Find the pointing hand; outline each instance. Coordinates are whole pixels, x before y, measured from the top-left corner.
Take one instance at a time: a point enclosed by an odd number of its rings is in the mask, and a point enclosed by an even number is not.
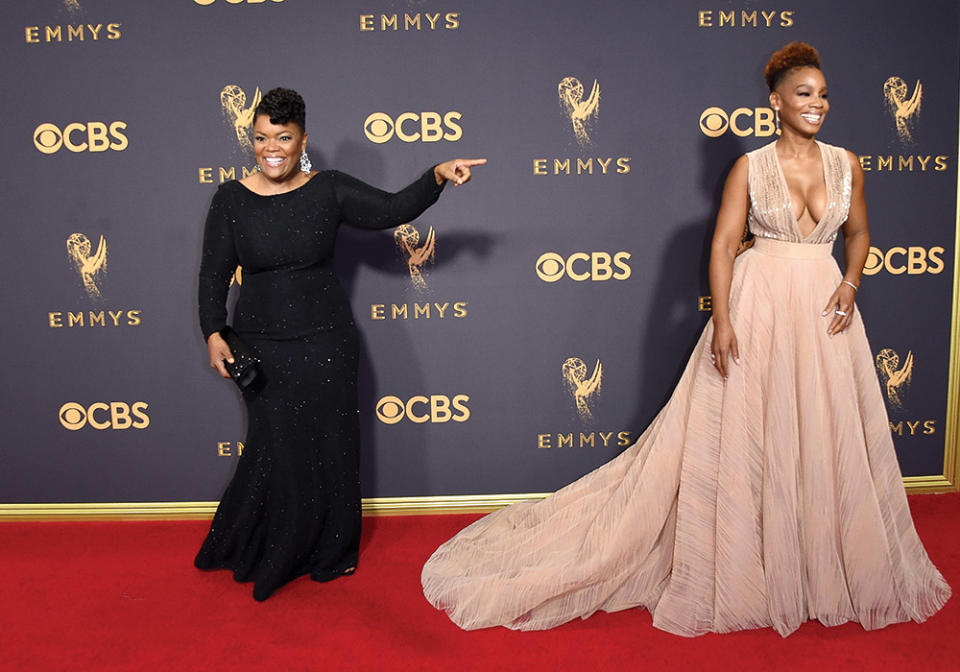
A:
[[[476,159],[456,159],[439,164],[434,169],[434,174],[438,185],[442,184],[445,180],[450,180],[455,186],[460,186],[470,181],[472,175],[471,171],[471,167],[486,164],[487,160],[484,158]]]

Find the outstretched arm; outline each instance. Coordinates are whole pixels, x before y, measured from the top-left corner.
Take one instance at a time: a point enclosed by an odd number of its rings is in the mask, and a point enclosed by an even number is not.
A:
[[[727,177],[712,242],[709,269],[714,331],[711,346],[713,363],[725,380],[729,376],[729,357],[739,364],[738,344],[729,315],[729,299],[734,260],[741,240],[749,208],[748,161],[747,156],[741,156],[734,165]]]
[[[335,172],[335,190],[343,221],[358,228],[377,230],[391,228],[412,221],[437,200],[447,180],[457,185],[464,184],[471,179],[470,167],[484,163],[486,159],[456,159],[438,165],[424,172],[419,179],[400,191],[392,193],[381,190],[343,173]]]

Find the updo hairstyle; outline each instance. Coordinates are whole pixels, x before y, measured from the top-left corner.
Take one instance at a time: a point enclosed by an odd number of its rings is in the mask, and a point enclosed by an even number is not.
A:
[[[298,125],[301,131],[305,131],[305,104],[301,96],[295,90],[284,88],[274,88],[265,94],[255,109],[254,120],[261,115],[268,116],[271,123],[277,125],[282,125],[292,122]]]
[[[821,69],[821,63],[817,50],[809,44],[795,41],[788,44],[773,53],[765,68],[764,73],[765,80],[772,92],[787,73],[797,68],[810,67]]]

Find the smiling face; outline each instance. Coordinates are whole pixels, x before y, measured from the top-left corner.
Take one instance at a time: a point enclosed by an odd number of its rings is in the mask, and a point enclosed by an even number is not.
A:
[[[273,124],[267,115],[258,115],[254,121],[253,132],[253,142],[255,157],[263,176],[273,182],[282,183],[297,177],[299,173],[299,159],[306,147],[307,135],[297,123]]]
[[[812,137],[820,130],[829,108],[827,86],[823,73],[817,68],[809,66],[797,68],[784,76],[770,95],[770,104],[773,109],[778,110],[781,124],[784,130],[792,130],[803,136]]]

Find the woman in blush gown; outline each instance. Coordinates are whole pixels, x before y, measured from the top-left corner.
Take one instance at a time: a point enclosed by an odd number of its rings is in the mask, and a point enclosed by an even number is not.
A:
[[[522,630],[546,629],[596,612],[644,607],[652,613],[654,627],[685,636],[771,626],[785,637],[810,618],[831,626],[854,620],[868,630],[907,620],[923,621],[941,608],[952,591],[929,559],[913,525],[865,330],[854,303],[869,245],[863,174],[855,154],[815,140],[829,108],[826,85],[815,48],[794,42],[774,54],[764,72],[783,132],[779,140],[739,158],[727,178],[712,245],[710,275],[714,311],[672,396],[638,441],[615,459],[542,501],[518,503],[480,519],[440,546],[422,569],[425,597],[465,630],[499,625]],[[841,272],[830,251],[839,231],[845,238],[845,274]],[[753,247],[737,255],[745,221],[756,238]]]

